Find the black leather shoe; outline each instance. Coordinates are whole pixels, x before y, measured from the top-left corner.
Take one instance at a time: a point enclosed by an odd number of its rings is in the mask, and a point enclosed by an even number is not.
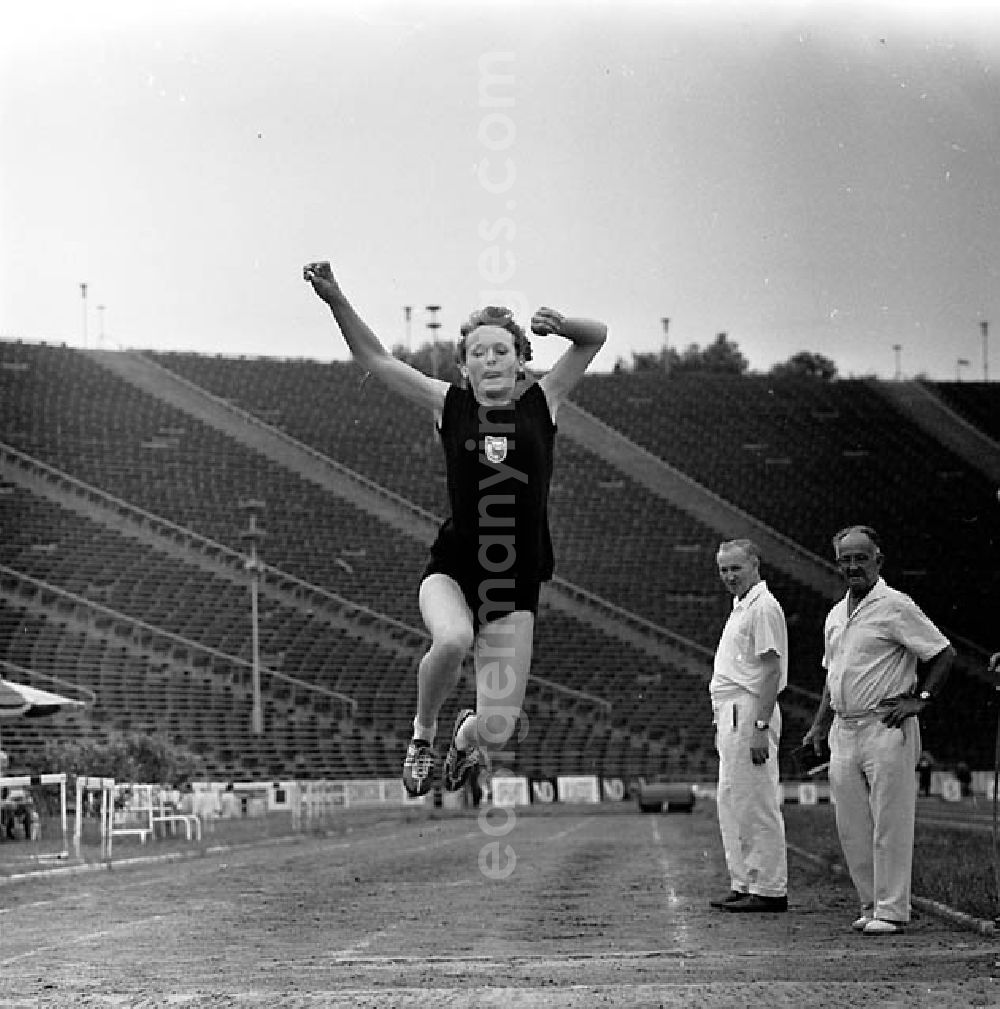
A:
[[[712,899],[709,903],[712,908],[723,909],[729,905],[739,901],[745,900],[749,895],[740,891],[732,890],[725,896],[720,898]]]
[[[724,910],[731,912],[786,912],[788,908],[787,901],[787,896],[767,896],[755,894],[747,894],[739,901],[723,904]]]

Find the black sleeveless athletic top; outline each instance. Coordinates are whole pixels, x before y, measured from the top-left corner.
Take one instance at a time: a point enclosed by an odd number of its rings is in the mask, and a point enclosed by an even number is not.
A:
[[[431,554],[457,567],[462,574],[485,573],[495,577],[544,582],[552,577],[554,564],[547,509],[556,429],[543,390],[535,382],[510,404],[502,407],[481,406],[470,389],[451,386],[446,395],[439,431],[445,456],[450,516],[441,526]]]

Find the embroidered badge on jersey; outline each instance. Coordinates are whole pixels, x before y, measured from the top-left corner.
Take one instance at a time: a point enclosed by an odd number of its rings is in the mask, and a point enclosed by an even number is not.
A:
[[[508,446],[506,436],[485,435],[485,454],[488,461],[493,464],[497,464],[501,463],[506,459]]]

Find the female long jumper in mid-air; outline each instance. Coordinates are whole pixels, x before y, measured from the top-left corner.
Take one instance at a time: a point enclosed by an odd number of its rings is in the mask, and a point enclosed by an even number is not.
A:
[[[331,310],[356,362],[399,394],[433,412],[445,455],[450,515],[441,526],[420,581],[418,605],[432,640],[418,667],[418,695],[412,735],[403,764],[403,783],[410,796],[425,795],[433,785],[438,712],[459,681],[463,659],[472,647],[476,679],[476,708],[459,711],[442,771],[442,787],[458,791],[480,767],[489,768],[489,750],[501,748],[512,735],[522,708],[530,666],[540,585],[552,576],[554,564],[547,512],[557,409],[602,347],[608,330],[602,322],[566,317],[549,308],[539,308],[530,321],[535,335],[560,335],[571,343],[546,375],[522,388],[518,382],[532,353],[527,337],[507,308],[489,307],[474,312],[462,327],[458,350],[463,386],[432,378],[392,356],[351,306],[325,261],[306,265],[303,276]]]

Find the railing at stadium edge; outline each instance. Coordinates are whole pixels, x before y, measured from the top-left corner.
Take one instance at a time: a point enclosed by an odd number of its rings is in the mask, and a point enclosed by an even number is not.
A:
[[[245,564],[246,557],[234,549],[138,507],[71,476],[0,441],[0,458],[6,456],[22,470],[37,470],[45,479],[67,484],[77,493],[115,511],[125,515],[184,546],[211,556],[222,556],[237,565]],[[395,618],[345,598],[320,586],[305,581],[277,567],[261,563],[264,582],[279,590],[289,586],[311,597],[342,608],[350,615],[367,617],[380,626],[416,639],[424,645],[430,640],[429,633]],[[607,699],[553,681],[539,675],[532,675],[535,683],[567,696],[583,700],[608,711],[614,706]],[[270,671],[273,676],[288,678],[288,674]],[[198,647],[215,653],[208,645]],[[356,711],[356,702],[352,699],[352,711]],[[122,619],[137,620],[123,615]],[[320,689],[306,684],[311,689]]]
[[[137,351],[144,361],[197,395],[202,396],[235,415],[329,467],[341,476],[363,487],[370,492],[388,501],[417,518],[438,525],[442,519],[419,505],[350,468],[233,402],[206,389],[150,357],[145,352]],[[589,604],[630,623],[639,625],[662,640],[667,640],[675,647],[696,653],[705,651],[704,647],[617,606],[600,596],[555,575],[553,582],[566,593],[586,600]],[[611,705],[603,699],[584,694],[597,703]],[[800,553],[804,552],[802,548],[789,541]],[[549,682],[554,689],[560,686]]]
[[[797,542],[680,470],[625,434],[573,401],[569,401],[568,406],[587,421],[617,437],[624,439],[642,455],[670,473],[673,478],[687,486],[729,513],[739,517],[749,528],[759,530],[778,544],[790,554],[824,576],[839,578],[839,571],[835,564],[809,550]],[[696,515],[702,522],[705,517]]]
[[[45,479],[69,485],[78,494],[113,510],[190,549],[198,551],[208,556],[220,556],[239,566],[245,565],[246,556],[234,549],[121,499],[59,470],[0,441],[0,457],[7,455],[22,469],[38,471]],[[289,586],[342,607],[350,613],[364,616],[407,633],[413,633],[415,629],[392,617],[345,598],[332,591],[305,581],[277,567],[260,562],[263,580],[271,580],[277,589]]]
[[[210,391],[172,370],[149,356],[146,352],[138,351],[143,360],[193,392],[210,400],[249,423],[265,431],[328,466],[346,479],[362,486],[371,492],[434,524],[440,524],[441,518],[418,505],[341,463],[266,421],[233,402]]]
[[[0,574],[21,583],[28,583],[37,590],[52,593],[57,596],[69,600],[86,611],[98,612],[118,623],[140,628],[156,638],[166,638],[198,653],[208,655],[242,669],[251,670],[251,662],[194,641],[179,634],[156,627],[141,620],[127,615],[41,580],[0,564]],[[317,684],[313,684],[282,672],[262,667],[262,672],[275,680],[337,700],[349,706],[353,716],[357,709],[357,701],[348,695]]]
[[[77,693],[83,695],[83,702],[85,706],[93,706],[98,700],[96,692],[85,686],[71,682],[55,675],[28,668],[0,657],[0,668],[24,677],[41,679],[50,684],[57,686],[60,690]]]

